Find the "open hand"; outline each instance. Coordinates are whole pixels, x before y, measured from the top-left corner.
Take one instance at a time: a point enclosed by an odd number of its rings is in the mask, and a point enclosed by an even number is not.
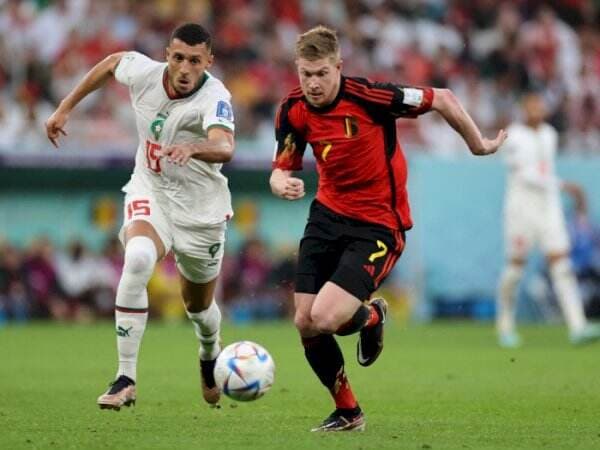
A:
[[[487,155],[495,153],[504,142],[508,136],[508,133],[503,129],[498,132],[497,136],[493,139],[482,138],[482,148],[478,151],[473,153],[477,155]]]
[[[180,166],[184,166],[192,157],[194,153],[190,146],[185,144],[175,144],[170,146],[162,148],[158,153],[159,157],[166,157],[167,162],[179,165]]]

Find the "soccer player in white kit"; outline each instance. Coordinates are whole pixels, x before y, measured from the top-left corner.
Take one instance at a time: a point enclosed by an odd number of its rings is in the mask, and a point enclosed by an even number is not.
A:
[[[587,324],[575,276],[571,267],[569,256],[570,245],[560,198],[561,181],[555,175],[555,157],[559,135],[552,126],[545,122],[546,111],[542,97],[538,93],[526,93],[522,99],[523,123],[514,123],[508,127],[508,137],[504,145],[503,155],[508,166],[507,185],[505,195],[504,215],[505,241],[507,262],[499,283],[496,326],[500,346],[512,348],[520,346],[521,340],[515,329],[515,313],[514,302],[516,290],[522,275],[527,256],[534,246],[539,246],[546,256],[554,289],[568,327],[571,343],[578,344],[588,342],[600,337],[599,329]]]
[[[119,365],[115,380],[97,402],[102,409],[118,409],[136,402],[135,390],[137,357],[148,314],[148,300],[146,287],[157,262],[172,249],[176,259],[184,305],[200,342],[199,357],[203,397],[209,404],[216,405],[221,395],[213,379],[214,362],[220,351],[219,337],[221,316],[214,294],[222,259],[226,222],[232,215],[231,200],[226,178],[220,172],[221,165],[232,158],[234,147],[234,122],[229,93],[222,83],[207,71],[213,60],[210,34],[199,24],[183,24],[172,33],[166,52],[166,63],[155,61],[138,52],[123,52],[112,54],[92,68],[60,105],[46,123],[48,137],[56,147],[60,134],[66,135],[64,128],[70,112],[86,95],[102,86],[112,76],[129,87],[132,105],[135,112],[139,141],[132,178],[125,186],[124,222],[119,236],[125,247],[124,265],[116,296],[115,312]]]

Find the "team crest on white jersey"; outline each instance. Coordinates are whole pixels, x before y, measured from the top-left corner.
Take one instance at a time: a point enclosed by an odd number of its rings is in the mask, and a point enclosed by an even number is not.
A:
[[[161,135],[164,128],[164,123],[167,117],[166,115],[162,113],[158,113],[157,116],[151,124],[150,126],[150,130],[156,141],[158,141],[159,140]]]

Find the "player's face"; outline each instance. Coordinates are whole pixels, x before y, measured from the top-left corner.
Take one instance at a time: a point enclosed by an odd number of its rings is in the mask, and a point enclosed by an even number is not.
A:
[[[543,122],[545,120],[547,112],[543,98],[538,94],[529,94],[524,98],[522,103],[525,116],[525,121],[529,124],[536,126]]]
[[[178,39],[173,39],[167,49],[168,75],[168,79],[171,86],[177,93],[184,95],[192,91],[196,86],[206,69],[211,66],[214,57],[204,43],[191,46]]]
[[[338,93],[340,85],[341,69],[341,61],[330,57],[326,57],[318,60],[308,60],[300,57],[296,61],[301,88],[308,102],[312,105],[318,107],[322,107],[332,103]]]

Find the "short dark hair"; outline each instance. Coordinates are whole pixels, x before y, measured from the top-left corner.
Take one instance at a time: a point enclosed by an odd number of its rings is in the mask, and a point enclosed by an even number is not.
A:
[[[172,33],[169,42],[171,42],[175,39],[179,39],[186,44],[192,46],[205,43],[208,50],[210,50],[212,45],[210,33],[202,26],[196,23],[186,23],[177,27]]]

